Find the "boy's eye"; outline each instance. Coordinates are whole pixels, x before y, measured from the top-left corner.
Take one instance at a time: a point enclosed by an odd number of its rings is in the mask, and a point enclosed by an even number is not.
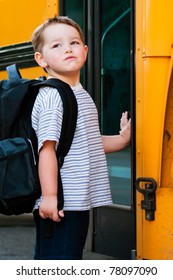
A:
[[[72,45],[79,44],[79,42],[77,41],[72,41],[71,43]]]
[[[61,44],[57,43],[58,44],[54,44],[53,47],[53,48],[57,48],[61,46]]]

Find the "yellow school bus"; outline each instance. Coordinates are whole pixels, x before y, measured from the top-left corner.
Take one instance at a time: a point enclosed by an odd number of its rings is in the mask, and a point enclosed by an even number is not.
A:
[[[1,28],[0,45],[0,79],[7,79],[6,66],[13,63],[17,64],[24,78],[36,78],[45,74],[41,68],[37,66],[34,60],[31,38],[33,30],[47,18],[56,15],[64,15],[72,17],[82,27],[89,50],[87,62],[82,72],[81,81],[93,98],[97,106],[99,115],[101,133],[110,135],[119,133],[119,122],[122,112],[127,110],[132,121],[132,137],[130,146],[123,151],[107,156],[108,168],[113,201],[113,205],[92,210],[88,236],[85,250],[102,255],[102,257],[113,259],[162,260],[173,259],[173,141],[173,77],[172,73],[173,61],[173,27],[172,23],[173,1],[169,0],[162,1],[154,0],[59,0],[0,0],[0,24]]]

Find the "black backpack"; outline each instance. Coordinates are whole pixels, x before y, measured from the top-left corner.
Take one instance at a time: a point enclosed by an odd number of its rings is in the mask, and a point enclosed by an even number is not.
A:
[[[57,151],[57,157],[59,169],[58,196],[58,208],[59,210],[63,208],[63,191],[60,173],[60,169],[69,150],[72,142],[75,130],[77,118],[77,102],[73,92],[69,85],[57,79],[47,79],[49,80],[37,79],[31,80],[22,78],[15,64],[7,67],[9,79],[0,81],[0,213],[6,215],[17,215],[25,213],[31,213],[33,209],[36,199],[38,199],[41,193],[41,191],[38,174],[38,165],[37,138],[31,124],[31,114],[35,99],[41,86],[48,86],[57,88],[61,97],[63,104],[63,117],[61,135]]]

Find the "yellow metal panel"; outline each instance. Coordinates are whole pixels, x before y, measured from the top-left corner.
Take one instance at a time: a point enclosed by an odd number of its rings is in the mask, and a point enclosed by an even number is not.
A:
[[[0,39],[0,47],[4,46],[18,43],[23,42],[30,41],[32,33],[36,27],[40,24],[47,18],[58,14],[58,0],[0,0],[0,27],[1,25],[0,34],[1,34]]]
[[[32,79],[39,78],[41,76],[47,76],[47,75],[44,70],[40,67],[30,67],[32,68],[20,69],[19,69],[21,74],[23,78],[27,78]]]
[[[172,201],[173,197],[172,188],[169,190],[163,182],[166,175],[163,176],[163,170],[167,170],[168,164],[163,169],[163,164],[165,164],[162,160],[163,138],[165,126],[165,115],[168,119],[167,108],[168,110],[167,101],[168,95],[173,88],[169,86],[172,68],[172,58],[171,58],[173,38],[173,28],[171,24],[173,11],[173,0],[160,1],[154,0],[142,0],[136,2],[136,153],[136,173],[137,177],[153,177],[157,183],[158,189],[156,193],[156,209],[154,221],[146,221],[145,216],[145,210],[141,210],[141,201],[145,198],[139,193],[137,193],[137,259],[173,259],[173,250],[169,249],[173,247],[172,234],[172,224],[173,216]],[[169,171],[170,177],[172,171],[170,161],[169,162]],[[164,212],[164,207],[167,207],[167,211]],[[172,124],[169,121],[169,126]]]
[[[170,55],[170,49],[172,42],[173,39],[171,29],[172,31],[172,20],[173,10],[172,12],[173,1],[169,0],[160,1],[156,0],[145,0],[147,1],[143,1],[144,8],[143,21],[143,25],[145,29],[143,34],[144,38],[145,45],[143,46],[143,50],[146,56],[166,56]]]

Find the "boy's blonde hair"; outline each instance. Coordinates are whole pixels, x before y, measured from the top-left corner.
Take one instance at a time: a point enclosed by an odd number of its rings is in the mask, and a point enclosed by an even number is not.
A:
[[[83,43],[84,43],[84,37],[81,29],[77,23],[70,18],[66,16],[56,16],[52,18],[48,18],[44,23],[37,27],[33,33],[32,38],[32,44],[35,52],[41,52],[44,42],[44,40],[43,33],[45,29],[49,26],[53,24],[58,24],[58,23],[62,24],[66,24],[71,26],[75,28],[78,32]]]

